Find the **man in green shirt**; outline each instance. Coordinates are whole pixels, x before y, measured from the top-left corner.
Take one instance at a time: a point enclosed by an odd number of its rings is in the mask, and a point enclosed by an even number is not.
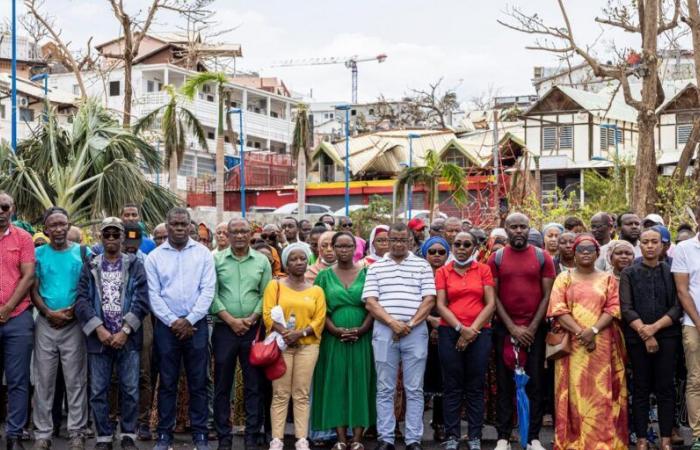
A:
[[[262,298],[265,287],[272,278],[270,265],[266,256],[250,248],[251,230],[250,224],[244,219],[232,219],[228,225],[228,236],[231,247],[218,252],[214,255],[217,278],[216,289],[210,312],[216,318],[212,337],[212,344],[215,362],[214,420],[219,440],[219,450],[232,450],[232,430],[230,422],[230,397],[234,379],[236,358],[240,364],[245,382],[244,387],[245,417],[245,448],[250,449],[257,447],[257,436],[262,424],[261,374],[257,368],[250,365],[249,358],[251,346],[261,322]]]

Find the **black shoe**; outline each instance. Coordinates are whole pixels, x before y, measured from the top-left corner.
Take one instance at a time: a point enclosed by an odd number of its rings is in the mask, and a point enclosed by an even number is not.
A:
[[[382,441],[378,441],[378,444],[375,450],[395,450],[395,448],[394,444]]]
[[[259,446],[258,441],[255,436],[246,436],[244,440],[244,450],[257,450]]]
[[[149,427],[147,424],[140,424],[137,429],[137,439],[140,441],[149,441],[153,439],[153,436]]]
[[[7,437],[6,442],[6,446],[7,450],[24,450],[24,448],[21,439],[18,437]]]
[[[128,436],[123,436],[125,437],[122,437],[120,445],[122,450],[138,450],[138,448],[132,438]]]
[[[416,442],[417,443],[412,443],[407,445],[406,448],[406,450],[422,450],[422,448],[421,444]]]
[[[97,442],[95,445],[94,449],[97,450],[112,450],[113,448],[112,443],[110,442]]]
[[[224,437],[219,439],[218,444],[218,450],[231,450],[232,448],[232,438],[230,437]]]

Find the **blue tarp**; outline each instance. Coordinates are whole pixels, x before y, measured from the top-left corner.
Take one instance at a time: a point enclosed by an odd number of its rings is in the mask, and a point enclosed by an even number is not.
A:
[[[231,170],[232,169],[240,164],[240,157],[234,156],[225,156],[225,167],[227,171]]]

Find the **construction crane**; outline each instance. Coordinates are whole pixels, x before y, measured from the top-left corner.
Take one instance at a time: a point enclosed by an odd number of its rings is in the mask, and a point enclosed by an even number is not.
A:
[[[356,104],[358,100],[357,98],[358,88],[358,63],[376,61],[380,64],[387,59],[387,55],[383,53],[372,57],[360,57],[356,55],[348,57],[337,57],[315,58],[288,60],[282,61],[272,64],[272,67],[284,67],[307,66],[320,65],[343,64],[352,71],[352,103]]]

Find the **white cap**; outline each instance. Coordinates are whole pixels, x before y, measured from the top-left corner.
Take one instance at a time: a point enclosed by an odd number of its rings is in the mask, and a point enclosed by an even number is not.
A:
[[[666,226],[663,219],[660,215],[656,214],[649,214],[644,218],[642,222],[643,224],[648,221],[650,221],[658,225]]]

